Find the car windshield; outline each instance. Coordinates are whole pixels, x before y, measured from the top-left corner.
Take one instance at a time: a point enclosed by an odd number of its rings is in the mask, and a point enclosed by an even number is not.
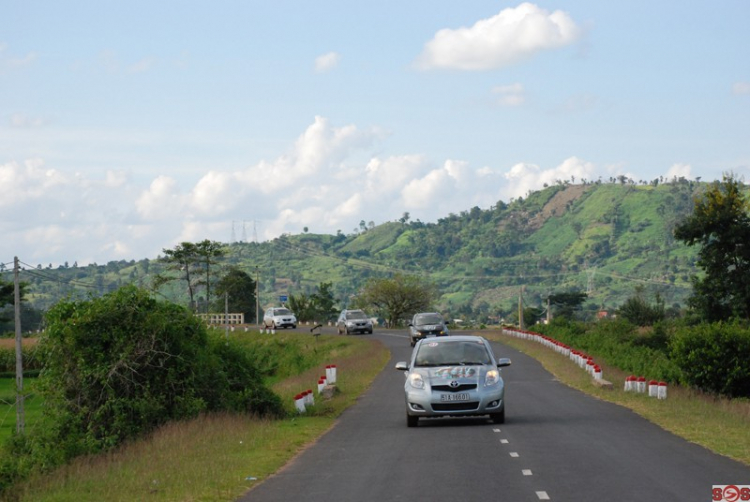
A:
[[[414,324],[417,325],[431,325],[438,324],[442,323],[442,317],[438,314],[422,314],[416,316]]]
[[[349,319],[367,319],[367,317],[365,313],[361,311],[352,311],[354,312],[349,312],[346,314],[346,318]]]
[[[485,365],[491,362],[490,356],[483,342],[473,341],[432,341],[430,342],[421,344],[415,357],[415,366],[423,367],[438,366],[465,365]]]
[[[277,308],[276,310],[275,308],[273,314],[278,316],[279,315],[291,315],[292,313],[291,311],[285,308]]]

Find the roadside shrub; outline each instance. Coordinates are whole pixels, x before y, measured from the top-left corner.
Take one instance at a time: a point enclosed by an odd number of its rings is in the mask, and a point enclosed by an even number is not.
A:
[[[208,333],[205,324],[186,309],[170,303],[157,301],[145,290],[131,285],[102,297],[86,300],[60,302],[47,313],[48,327],[36,346],[44,365],[37,382],[37,388],[44,403],[43,416],[26,435],[14,438],[5,445],[0,466],[0,491],[31,472],[51,469],[81,455],[101,452],[143,435],[168,422],[191,418],[203,411],[230,411],[250,413],[260,416],[281,416],[284,412],[280,399],[263,384],[263,378],[250,354],[235,342]]]
[[[730,397],[750,397],[750,329],[738,322],[705,324],[679,329],[671,340],[670,347],[673,360],[680,369],[685,384],[707,391]]]
[[[659,338],[666,335],[665,327],[660,327],[655,339],[651,340],[651,335],[640,335],[636,326],[623,319],[602,320],[594,323],[570,322],[558,319],[548,326],[538,325],[534,327],[535,331],[548,335],[578,350],[584,351],[592,356],[627,372],[639,375],[645,375],[656,379],[674,382],[679,380],[680,372],[676,365],[671,361],[667,350],[656,348],[662,343]]]
[[[84,452],[96,451],[117,445],[127,439],[149,431],[168,421],[194,416],[205,408],[205,404],[196,391],[196,377],[206,371],[209,362],[205,327],[201,321],[183,308],[167,302],[158,302],[145,291],[131,285],[104,296],[88,300],[60,302],[47,313],[48,328],[38,343],[46,364],[39,380],[39,388],[46,404],[45,411],[66,429],[60,433],[80,432],[84,439]]]
[[[198,393],[205,402],[208,411],[228,411],[243,412],[263,416],[282,417],[285,412],[280,397],[263,385],[263,375],[252,353],[244,343],[234,338],[229,339],[213,331],[208,337],[208,345],[211,355],[211,367],[198,387]]]

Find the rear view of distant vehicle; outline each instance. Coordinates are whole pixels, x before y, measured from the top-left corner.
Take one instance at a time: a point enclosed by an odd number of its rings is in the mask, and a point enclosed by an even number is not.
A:
[[[504,382],[499,368],[512,364],[508,358],[495,359],[489,344],[483,337],[459,335],[442,338],[421,339],[414,348],[409,362],[398,362],[394,368],[405,372],[406,380],[404,385],[407,423],[408,427],[416,427],[421,418],[487,416],[495,423],[505,423]]]
[[[354,333],[362,333],[373,334],[373,324],[371,319],[361,310],[343,310],[338,318],[336,323],[338,334],[344,334],[348,335]]]
[[[296,316],[289,309],[282,307],[273,307],[268,309],[264,312],[263,323],[265,328],[279,329],[284,328],[296,328],[297,322]]]
[[[417,313],[409,324],[410,336],[410,343],[412,347],[420,340],[428,337],[439,336],[445,336],[449,335],[449,330],[441,314],[437,313]]]

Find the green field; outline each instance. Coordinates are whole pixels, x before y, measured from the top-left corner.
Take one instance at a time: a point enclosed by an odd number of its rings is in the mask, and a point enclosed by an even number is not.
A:
[[[16,428],[17,413],[16,404],[16,384],[14,378],[0,378],[0,443],[3,442],[15,432]],[[24,379],[25,398],[24,402],[25,422],[26,427],[32,426],[41,414],[42,409],[40,399],[36,398],[33,389],[35,379],[31,378]]]

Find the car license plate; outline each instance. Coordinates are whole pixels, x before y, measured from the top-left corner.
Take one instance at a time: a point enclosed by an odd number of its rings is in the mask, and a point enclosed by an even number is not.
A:
[[[468,393],[467,393],[456,393],[452,394],[441,394],[440,398],[441,402],[468,401],[470,398]]]

